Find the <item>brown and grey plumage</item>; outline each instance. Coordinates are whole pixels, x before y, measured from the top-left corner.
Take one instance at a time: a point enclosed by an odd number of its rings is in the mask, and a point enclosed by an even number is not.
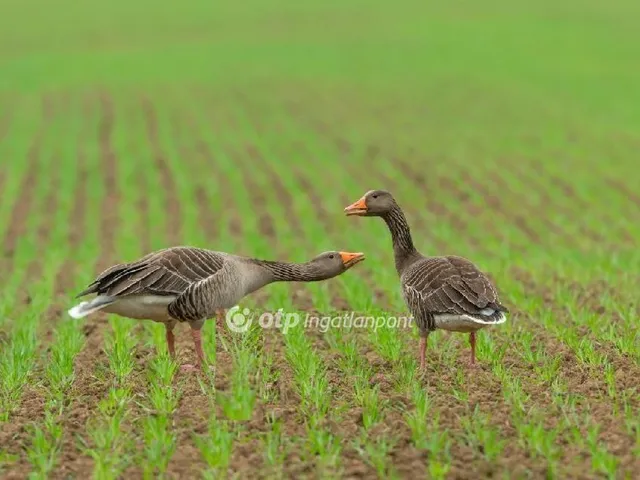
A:
[[[485,274],[467,259],[456,256],[425,256],[418,252],[414,245],[409,226],[403,211],[389,192],[382,190],[373,190],[368,192],[360,199],[344,209],[347,215],[370,216],[380,216],[388,226],[392,239],[396,269],[399,275],[404,299],[420,332],[420,367],[425,368],[426,346],[427,338],[430,332],[438,328],[451,331],[470,333],[471,353],[471,364],[475,363],[475,353],[476,333],[479,329],[506,321],[507,308],[500,303],[497,291]]]
[[[97,311],[101,311],[135,319],[145,319],[165,323],[167,330],[167,340],[170,353],[175,356],[173,327],[179,322],[187,322],[191,327],[197,355],[197,368],[202,364],[203,356],[201,345],[200,330],[205,320],[216,315],[220,321],[225,311],[235,305],[240,299],[270,283],[282,281],[308,282],[325,280],[337,276],[365,258],[363,254],[333,251],[322,253],[306,263],[291,263],[256,259],[193,247],[179,246],[153,252],[134,262],[115,265],[101,273],[77,298],[90,294],[97,294],[93,300],[82,302],[68,311],[73,318],[81,318]],[[186,365],[184,369],[192,369],[192,365]]]

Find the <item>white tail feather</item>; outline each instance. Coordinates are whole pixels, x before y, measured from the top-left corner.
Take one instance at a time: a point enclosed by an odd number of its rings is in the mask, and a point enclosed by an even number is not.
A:
[[[99,296],[90,301],[84,301],[75,306],[68,310],[68,314],[73,318],[77,319],[82,318],[101,309],[110,304],[114,301],[111,297],[105,297]]]
[[[507,317],[504,312],[500,312],[500,316],[499,317],[494,323],[495,324],[501,324],[506,322],[507,318]]]
[[[506,315],[502,312],[500,312],[500,316],[496,319],[492,318],[488,321],[484,321],[474,316],[470,316],[464,315],[464,317],[472,321],[480,324],[491,325],[501,324],[505,322],[506,320]]]
[[[495,325],[503,323],[506,321],[506,317],[503,312],[500,312],[500,316],[498,318],[494,318],[483,320],[477,316],[449,314],[434,315],[436,327],[445,330],[461,332],[472,332],[490,325]]]

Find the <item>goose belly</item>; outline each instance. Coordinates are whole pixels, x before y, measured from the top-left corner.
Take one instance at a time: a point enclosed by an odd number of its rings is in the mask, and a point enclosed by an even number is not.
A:
[[[125,317],[135,319],[146,319],[158,322],[163,322],[171,320],[166,307],[177,297],[173,296],[145,295],[135,295],[121,298],[103,309],[104,312],[115,314]]]
[[[438,315],[434,315],[435,326],[440,329],[450,331],[468,333],[474,332],[483,328],[492,323],[484,322],[471,316],[465,315],[440,314]]]

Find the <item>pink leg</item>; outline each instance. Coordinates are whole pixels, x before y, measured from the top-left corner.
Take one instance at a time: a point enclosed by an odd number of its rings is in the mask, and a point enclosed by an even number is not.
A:
[[[169,353],[172,358],[175,358],[175,337],[172,329],[170,329],[167,325],[166,332],[166,337],[168,348]]]
[[[196,363],[197,368],[201,368],[201,367],[204,362],[204,355],[202,347],[201,333],[200,329],[192,329],[192,335],[197,356]]]
[[[427,337],[425,336],[420,338],[420,353],[419,357],[420,361],[420,368],[421,370],[425,370],[426,366],[426,353],[427,341]]]
[[[202,347],[201,331],[200,328],[192,328],[192,336],[196,353],[196,362],[195,366],[188,364],[182,365],[182,370],[189,371],[200,370],[204,364],[204,355]],[[209,368],[213,369],[213,365]]]
[[[471,365],[475,365],[475,359],[476,339],[476,332],[471,332],[470,335],[471,355]]]

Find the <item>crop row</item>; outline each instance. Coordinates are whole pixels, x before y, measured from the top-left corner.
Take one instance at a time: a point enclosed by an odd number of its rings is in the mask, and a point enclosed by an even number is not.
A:
[[[514,468],[565,475],[594,472],[610,476],[637,468],[640,449],[633,380],[640,370],[635,311],[628,305],[638,284],[626,276],[613,288],[587,289],[598,278],[611,288],[620,260],[602,248],[635,233],[627,216],[605,231],[599,226],[612,220],[609,211],[579,190],[572,195],[550,164],[541,169],[526,160],[509,170],[500,163],[463,162],[470,152],[458,152],[445,168],[400,144],[371,148],[368,133],[335,128],[310,116],[299,118],[284,110],[267,117],[257,104],[214,112],[214,105],[181,98],[162,110],[151,101],[103,96],[99,99],[50,109],[42,124],[11,143],[16,168],[3,171],[5,188],[0,210],[3,243],[12,253],[5,261],[2,331],[8,332],[0,363],[3,375],[2,410],[3,438],[19,439],[0,455],[9,473],[20,466],[41,473],[89,471],[106,479],[118,472],[149,475],[203,470],[213,477],[226,470],[246,471],[263,466],[273,475],[300,474],[310,467],[325,475],[363,471],[389,477],[425,470],[435,477],[474,471]],[[341,208],[370,188],[387,185],[407,211],[418,244],[425,253],[455,253],[471,257],[492,274],[513,314],[505,327],[481,333],[477,352],[482,368],[466,372],[466,338],[438,333],[430,338],[426,378],[416,375],[416,334],[399,329],[272,332],[256,330],[241,338],[216,329],[211,321],[204,329],[206,353],[215,370],[201,378],[181,377],[166,353],[162,325],[99,317],[71,323],[63,315],[66,300],[111,261],[136,258],[148,250],[182,242],[250,255],[304,260],[326,249],[366,251],[367,261],[334,281],[308,285],[274,285],[243,303],[259,310],[310,309],[329,314],[338,307],[372,315],[404,312],[384,225],[375,219],[344,219]],[[549,200],[560,217],[546,219],[533,210]],[[181,359],[191,354],[188,334],[177,341]],[[36,106],[11,121],[18,127],[38,110]],[[620,248],[631,266],[638,260]]]

